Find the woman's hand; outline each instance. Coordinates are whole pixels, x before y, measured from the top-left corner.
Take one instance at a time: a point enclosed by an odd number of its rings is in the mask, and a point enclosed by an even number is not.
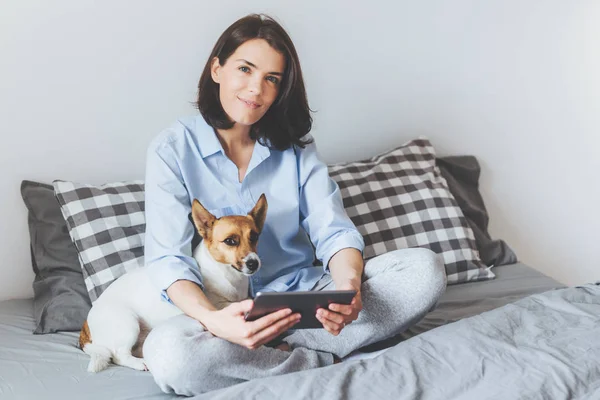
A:
[[[360,284],[345,283],[335,290],[356,290],[357,292],[350,305],[345,305],[333,303],[329,305],[328,309],[321,308],[317,310],[317,318],[323,325],[326,330],[335,336],[337,336],[345,326],[358,318],[358,314],[362,309],[362,304]]]
[[[336,336],[338,335],[345,326],[358,318],[358,314],[362,309],[361,287],[364,264],[361,252],[354,248],[344,248],[333,255],[328,264],[335,286],[337,290],[356,290],[357,292],[350,305],[330,304],[328,309],[319,309],[317,312],[317,318],[323,325],[326,330]]]
[[[216,336],[245,347],[249,349],[255,349],[271,341],[300,321],[300,313],[292,314],[290,309],[279,310],[253,321],[246,321],[244,318],[245,314],[253,308],[253,300],[245,300],[241,302],[234,303],[220,310],[212,311],[205,316],[201,322],[212,334]]]

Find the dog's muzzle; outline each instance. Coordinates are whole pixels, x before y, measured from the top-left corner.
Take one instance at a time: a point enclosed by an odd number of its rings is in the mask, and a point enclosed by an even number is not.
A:
[[[242,272],[247,275],[251,275],[258,271],[259,267],[260,269],[261,263],[259,257],[254,253],[249,254],[244,260],[244,265],[242,269]]]

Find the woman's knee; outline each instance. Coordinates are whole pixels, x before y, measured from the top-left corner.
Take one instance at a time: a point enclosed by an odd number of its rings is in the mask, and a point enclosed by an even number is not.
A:
[[[423,277],[423,281],[428,283],[431,290],[438,297],[442,295],[446,288],[447,282],[447,277],[444,262],[442,256],[426,248],[414,248],[415,253],[414,257],[416,258],[415,263],[422,272]]]
[[[440,298],[446,290],[447,282],[447,278],[444,261],[441,255],[437,254],[431,250],[423,248],[419,248],[420,252],[419,257],[421,257],[421,261],[419,265],[423,273],[423,281],[427,283],[428,287],[427,291],[430,293],[430,301],[431,305],[430,309],[434,308]]]
[[[392,265],[390,267],[399,271],[408,270],[414,279],[413,286],[420,286],[423,296],[429,297],[428,301],[433,307],[441,295],[445,292],[447,281],[445,266],[441,255],[437,254],[431,250],[426,248],[412,248],[396,250],[387,253],[383,256],[389,257],[388,263]]]

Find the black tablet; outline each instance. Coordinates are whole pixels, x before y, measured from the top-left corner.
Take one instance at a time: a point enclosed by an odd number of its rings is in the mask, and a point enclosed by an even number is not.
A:
[[[299,323],[294,325],[292,329],[300,329],[323,328],[323,327],[316,317],[316,311],[320,308],[328,309],[329,304],[333,303],[349,305],[356,294],[355,290],[334,290],[332,291],[313,291],[291,292],[258,292],[254,300],[253,308],[246,314],[245,319],[248,321],[252,321],[273,312],[290,307],[293,313],[299,312],[301,315],[301,319]]]

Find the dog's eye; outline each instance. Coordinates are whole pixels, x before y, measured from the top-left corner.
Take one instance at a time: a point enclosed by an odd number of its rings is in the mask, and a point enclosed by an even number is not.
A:
[[[224,240],[224,243],[228,245],[229,246],[237,246],[237,241],[232,238],[228,238]]]
[[[250,234],[250,241],[251,243],[255,243],[258,240],[259,234],[253,231]]]

